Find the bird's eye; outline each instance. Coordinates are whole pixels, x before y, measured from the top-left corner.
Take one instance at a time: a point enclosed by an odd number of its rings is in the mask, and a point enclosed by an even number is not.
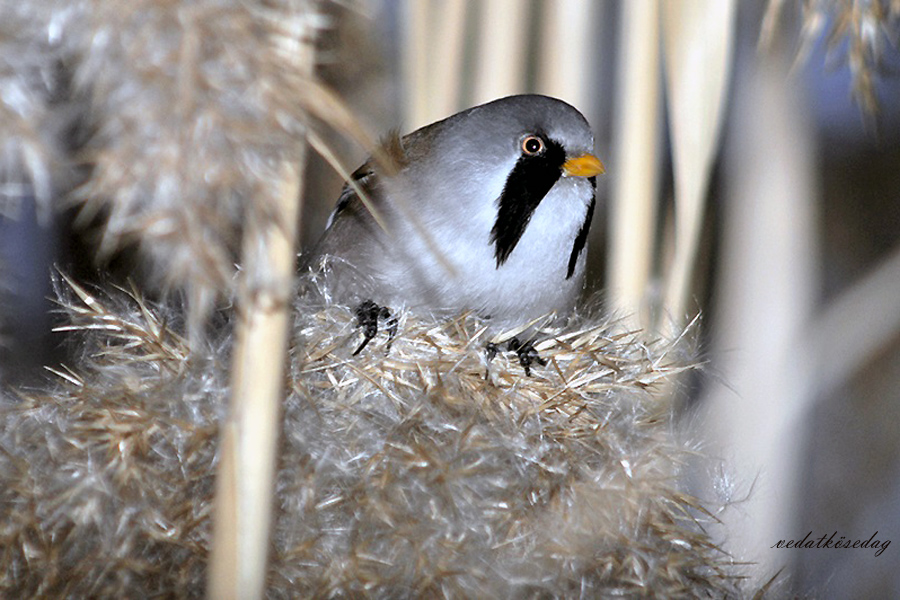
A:
[[[541,153],[544,149],[545,146],[543,140],[537,136],[531,135],[524,138],[521,145],[523,152],[528,155],[535,155]]]

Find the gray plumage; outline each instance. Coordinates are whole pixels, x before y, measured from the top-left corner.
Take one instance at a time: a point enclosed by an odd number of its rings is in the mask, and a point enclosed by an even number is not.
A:
[[[591,154],[594,141],[587,121],[576,109],[561,101],[542,95],[511,96],[467,110],[385,144],[386,160],[367,162],[352,176],[371,201],[386,227],[382,228],[349,185],[345,187],[322,239],[306,257],[303,265],[328,270],[329,292],[335,300],[349,304],[369,299],[392,308],[405,307],[432,312],[474,310],[502,325],[516,325],[552,312],[562,315],[570,312],[583,285],[586,235],[594,200],[594,181],[588,175],[572,176],[564,172],[562,162],[586,156],[602,166]],[[523,143],[531,135],[546,141],[543,151],[530,156]],[[552,185],[545,194],[532,189]],[[532,141],[530,148],[540,147],[542,141]]]

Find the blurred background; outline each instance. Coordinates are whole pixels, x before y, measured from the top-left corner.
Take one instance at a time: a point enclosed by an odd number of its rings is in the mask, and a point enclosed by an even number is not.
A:
[[[601,207],[591,232],[589,288],[627,327],[644,329],[648,335],[678,335],[689,323],[705,368],[678,395],[679,428],[698,451],[697,463],[686,466],[686,487],[719,510],[717,540],[738,561],[748,561],[759,585],[781,569],[784,588],[803,596],[900,598],[900,186],[900,4],[895,0],[809,0],[805,1],[655,0],[351,0],[321,4],[325,17],[317,56],[319,76],[347,103],[364,128],[375,138],[397,128],[404,133],[467,107],[512,93],[535,92],[556,96],[578,107],[594,126],[597,154],[608,168],[597,189]],[[53,334],[50,270],[56,264],[84,279],[134,276],[136,265],[126,252],[100,265],[92,261],[97,240],[90,229],[73,227],[74,210],[45,214],[26,198],[37,191],[4,184],[3,195],[27,200],[0,203],[0,288],[2,292],[2,376],[4,383],[30,385],[41,379],[41,366],[65,359],[58,334]],[[310,156],[303,200],[302,247],[315,242],[339,193],[343,180],[322,157]],[[863,540],[872,537],[899,542],[876,557],[872,549],[773,549],[778,540],[802,539],[808,533]],[[334,132],[324,140],[350,171],[365,159],[365,149]],[[77,127],[65,135],[78,140]]]

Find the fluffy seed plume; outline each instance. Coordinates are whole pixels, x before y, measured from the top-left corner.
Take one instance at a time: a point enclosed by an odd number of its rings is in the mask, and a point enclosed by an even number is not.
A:
[[[397,596],[498,597],[550,596],[741,597],[737,572],[701,529],[703,506],[678,490],[679,464],[686,450],[672,438],[670,416],[650,394],[692,364],[666,341],[648,345],[638,335],[617,334],[604,318],[587,317],[567,328],[549,331],[538,347],[548,364],[527,377],[515,358],[501,354],[488,364],[484,353],[486,323],[470,314],[446,321],[399,314],[399,334],[388,354],[380,336],[358,357],[350,356],[360,340],[351,309],[307,298],[297,302],[277,480],[277,502],[267,595],[271,597]],[[81,360],[45,392],[3,398],[0,425],[0,500],[7,513],[0,527],[0,596],[105,596],[202,595],[207,564],[217,435],[228,393],[227,355],[232,342],[229,334],[190,349],[170,328],[171,310],[147,304],[135,292],[99,292],[70,284],[63,303],[83,339]]]
[[[216,296],[231,293],[243,232],[248,225],[271,222],[283,166],[300,160],[298,150],[313,126],[324,123],[370,148],[369,139],[337,97],[309,76],[298,50],[312,41],[325,23],[316,0],[201,0],[191,1],[32,0],[2,3],[0,16],[0,214],[14,213],[21,202],[36,199],[43,210],[80,200],[82,224],[100,215],[104,224],[99,249],[101,257],[134,243],[143,250],[160,285],[188,289],[191,324],[201,325]],[[265,281],[267,273],[253,273]]]
[[[798,63],[806,60],[815,44],[825,36],[829,51],[833,59],[848,63],[853,83],[853,96],[867,115],[877,115],[878,108],[877,80],[881,71],[883,54],[891,44],[896,48],[900,38],[900,3],[896,0],[808,0],[801,4],[801,45],[797,57]],[[765,16],[761,33],[761,43],[765,46],[770,44],[775,37],[785,4],[784,0],[770,0]]]
[[[205,0],[191,3],[144,0],[124,3],[85,0],[66,25],[66,42],[76,61],[75,88],[90,99],[93,134],[83,158],[93,168],[89,179],[80,190],[86,218],[105,208],[108,214],[100,252],[107,253],[135,240],[154,260],[165,283],[188,287],[194,312],[204,313],[217,292],[229,288],[245,223],[268,220],[281,164],[296,157],[309,118],[303,99],[310,95],[308,78],[300,76],[289,41],[312,37],[320,23],[311,1],[244,2],[236,0]]]
[[[62,97],[62,82],[59,76],[61,55],[58,47],[49,39],[48,22],[50,15],[43,3],[38,0],[34,3],[19,2],[5,3],[0,10],[0,216],[16,218],[23,202],[37,201],[41,216],[46,216],[55,194],[71,176],[71,165],[64,148],[63,131],[73,110]]]

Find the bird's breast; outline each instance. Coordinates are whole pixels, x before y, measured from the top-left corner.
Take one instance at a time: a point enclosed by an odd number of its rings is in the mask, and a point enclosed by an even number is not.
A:
[[[563,178],[546,195],[534,211],[517,244],[503,263],[498,265],[491,241],[491,231],[496,213],[496,205],[470,207],[460,215],[449,214],[437,215],[430,223],[420,223],[420,232],[407,229],[400,239],[409,266],[399,281],[409,282],[409,288],[399,292],[405,295],[417,297],[419,302],[433,309],[474,310],[497,318],[516,321],[534,318],[552,311],[569,312],[583,284],[583,253],[570,271],[570,263],[576,239],[583,228],[594,190],[585,179]]]

